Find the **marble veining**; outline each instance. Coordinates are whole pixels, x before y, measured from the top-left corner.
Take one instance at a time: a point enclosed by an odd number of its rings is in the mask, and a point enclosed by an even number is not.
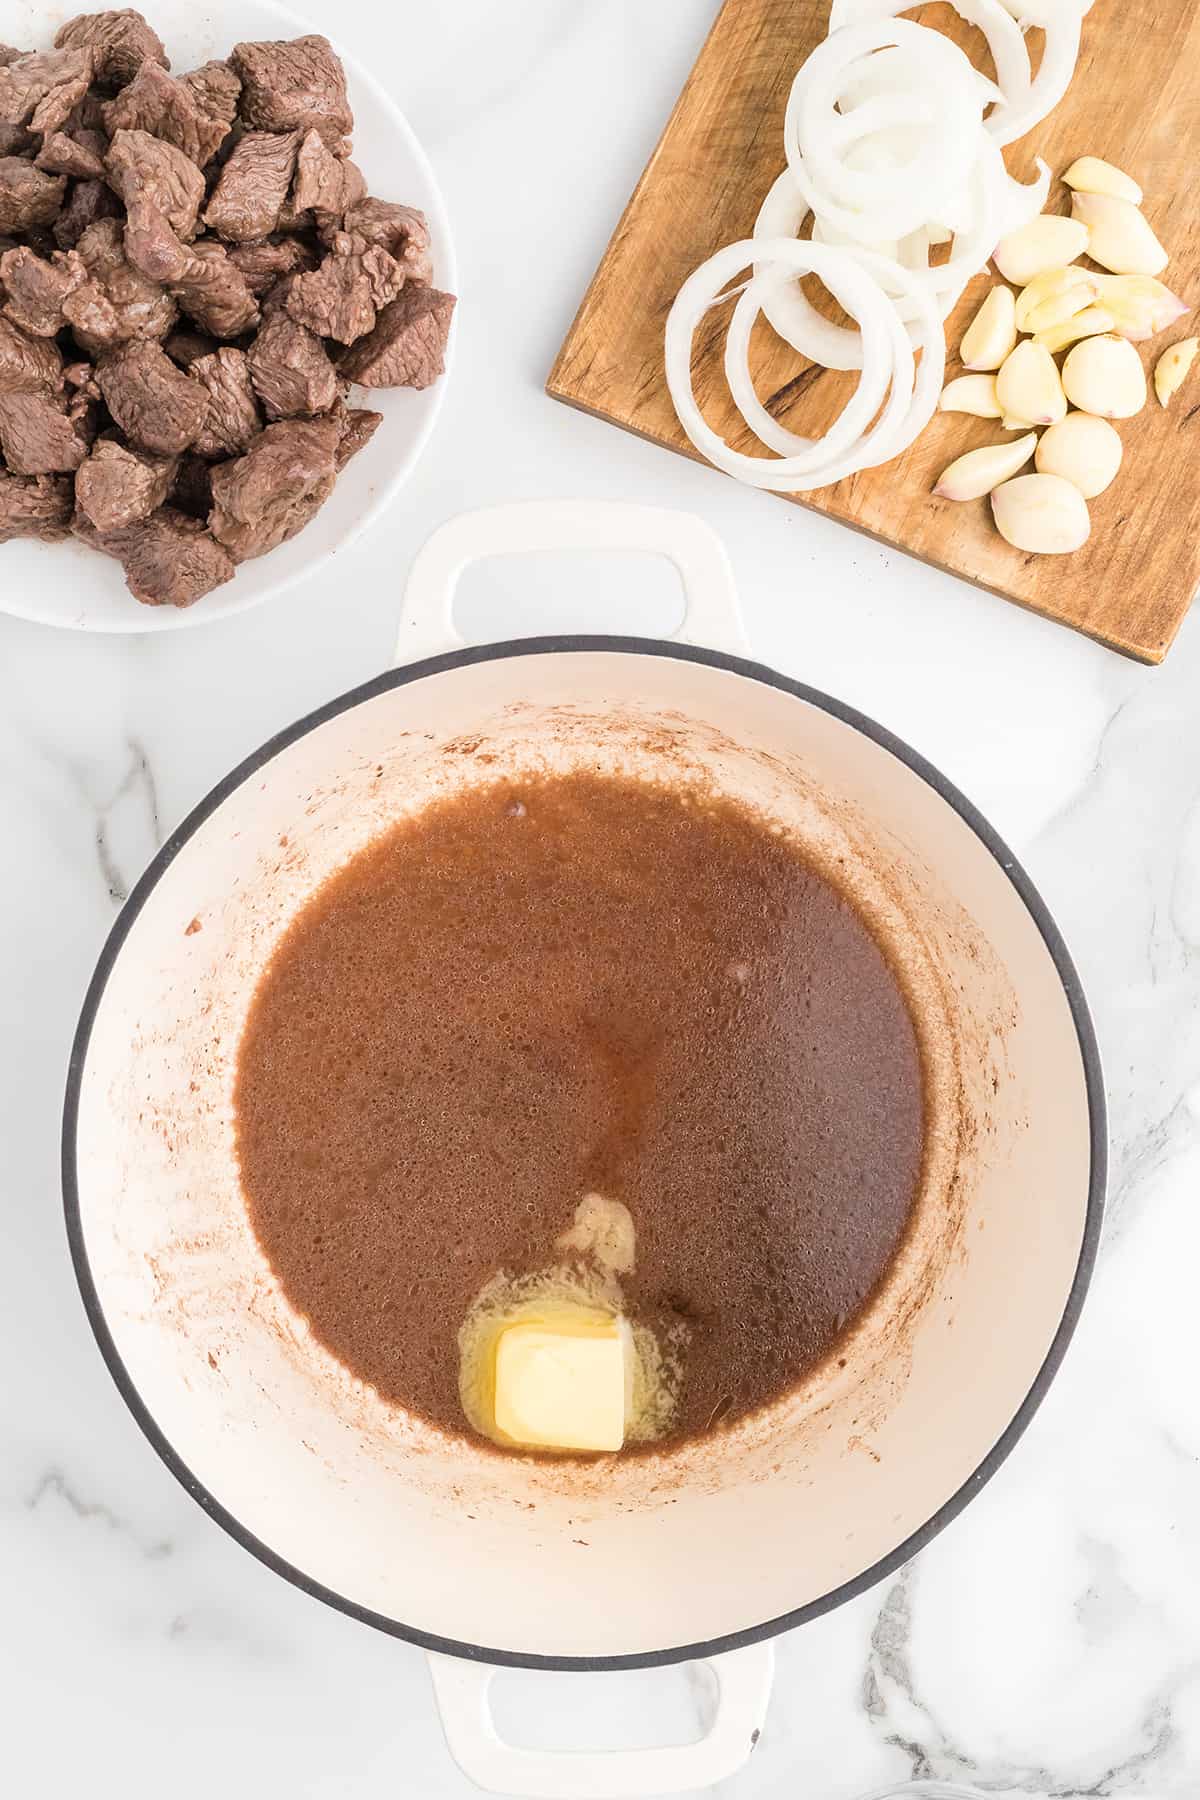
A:
[[[435,160],[456,230],[463,286],[458,368],[433,444],[396,507],[326,575],[227,625],[151,640],[83,640],[0,618],[0,1143],[4,1144],[0,1283],[0,1558],[5,1624],[0,1641],[5,1793],[121,1800],[209,1800],[213,1791],[364,1800],[406,1792],[441,1800],[473,1793],[447,1758],[420,1654],[323,1609],[246,1556],[207,1519],[156,1460],[114,1392],[81,1313],[62,1234],[56,1147],[64,1070],[81,996],[115,912],[164,835],[244,754],[303,711],[385,667],[394,644],[401,574],[432,526],[465,506],[567,493],[648,500],[703,512],[724,536],[738,575],[754,655],[873,714],[928,755],[988,813],[1045,894],[1076,957],[1102,1042],[1111,1110],[1114,1179],[1094,1291],[1058,1380],[1021,1444],[969,1509],[904,1572],[781,1642],[774,1705],[753,1763],[719,1790],[731,1800],[849,1800],[906,1779],[949,1781],[1020,1800],[1193,1800],[1200,1791],[1200,1407],[1196,1399],[1195,1284],[1200,1238],[1200,635],[1192,619],[1162,670],[1148,671],[819,519],[732,484],[545,400],[540,384],[606,239],[715,11],[715,0],[490,0],[420,10],[309,0],[307,15],[391,82]],[[540,568],[495,567],[472,586],[459,620],[476,639],[558,628],[663,631],[670,623],[657,577],[573,588]],[[554,1742],[604,1736],[605,1680],[504,1675],[531,1736],[552,1709]],[[699,1670],[619,1677],[626,1732],[653,1741],[666,1715],[707,1720],[713,1690]]]

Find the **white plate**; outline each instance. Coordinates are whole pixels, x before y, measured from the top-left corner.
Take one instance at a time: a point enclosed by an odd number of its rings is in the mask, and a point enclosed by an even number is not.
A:
[[[20,539],[0,546],[0,611],[59,627],[100,632],[142,632],[183,629],[240,613],[314,573],[378,517],[411,473],[436,422],[449,372],[428,390],[373,390],[365,403],[383,412],[384,420],[370,443],[348,466],[327,503],[304,531],[269,555],[242,565],[232,581],[187,609],[143,606],[129,593],[119,564],[72,541],[47,545]],[[427,215],[432,232],[435,280],[440,289],[457,291],[454,254],[441,196],[431,166],[413,131],[390,95],[334,40],[347,72],[350,102],[355,116],[354,155],[373,194],[419,207]],[[228,52],[237,41],[292,37],[320,29],[270,0],[142,0],[141,8],[162,39],[176,74]],[[65,18],[97,8],[97,0],[50,8],[30,0],[0,0],[0,40],[27,49],[46,47]]]

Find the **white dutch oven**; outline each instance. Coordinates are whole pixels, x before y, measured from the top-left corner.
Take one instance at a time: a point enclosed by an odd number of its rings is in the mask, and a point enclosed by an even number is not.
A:
[[[733,584],[720,542],[696,518],[633,506],[554,504],[502,508],[463,517],[438,532],[415,563],[404,607],[400,667],[298,722],[224,779],[163,847],[116,922],[87,996],[71,1062],[64,1131],[64,1180],[70,1241],[86,1307],[113,1377],[153,1446],[208,1513],[270,1567],[332,1606],[427,1649],[452,1752],[480,1784],[509,1793],[593,1795],[677,1791],[724,1778],[749,1754],[768,1700],[771,1637],[863,1590],[923,1546],[982,1486],[1028,1422],[1061,1358],[1083,1297],[1100,1227],[1106,1153],[1101,1077],[1087,1010],[1063,942],[1025,874],[968,802],[911,750],[841,704],[744,659]],[[497,1458],[442,1438],[350,1378],[314,1341],[282,1296],[247,1226],[233,1151],[231,1093],[239,1034],[256,981],[287,923],[320,881],[389,822],[466,782],[577,764],[708,775],[803,833],[814,852],[847,880],[907,979],[929,1070],[930,1154],[915,1229],[885,1289],[832,1370],[720,1442],[656,1459],[579,1467]],[[450,623],[455,581],[466,562],[489,553],[566,548],[651,550],[675,561],[687,591],[686,627],[675,641],[572,636],[463,648]],[[497,1739],[486,1702],[489,1663],[576,1670],[626,1667],[713,1658],[722,1696],[709,1737],[679,1748],[575,1757],[513,1749]]]

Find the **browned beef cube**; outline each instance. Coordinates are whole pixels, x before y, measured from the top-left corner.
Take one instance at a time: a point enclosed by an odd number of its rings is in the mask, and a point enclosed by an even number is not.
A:
[[[344,230],[368,243],[383,248],[400,263],[408,281],[429,284],[432,280],[432,264],[429,227],[424,214],[417,209],[373,198],[369,198],[350,207],[344,218]],[[331,237],[333,231],[326,226],[321,235]]]
[[[290,203],[297,212],[313,211],[340,220],[347,210],[363,199],[366,193],[365,182],[360,170],[349,158],[336,156],[326,145],[319,132],[311,130],[304,137],[298,149],[295,183]]]
[[[232,558],[199,520],[165,506],[148,517],[111,533],[99,534],[81,514],[75,518],[76,535],[122,563],[128,587],[135,598],[148,605],[187,606],[232,578],[236,569]]]
[[[72,511],[72,485],[69,476],[24,478],[0,470],[0,544],[19,538],[31,538],[49,542],[68,536]]]
[[[87,452],[86,441],[77,434],[74,424],[58,400],[43,392],[0,392],[0,451],[9,470],[16,474],[32,476],[69,472],[78,468]]]
[[[94,55],[96,80],[99,85],[112,89],[119,88],[134,77],[147,58],[167,69],[170,65],[162,43],[140,12],[131,8],[76,16],[60,29],[55,39],[55,46],[90,47]]]
[[[65,179],[46,174],[24,157],[0,157],[0,233],[9,234],[27,233],[32,227],[52,225],[59,213],[65,192]]]
[[[10,125],[0,121],[0,157],[32,155],[37,146],[37,137],[22,126]]]
[[[189,239],[196,233],[199,208],[205,195],[204,178],[195,164],[173,145],[142,130],[120,130],[114,135],[106,158],[109,180],[129,209],[139,200],[156,206],[180,238]]]
[[[265,294],[281,276],[316,267],[318,258],[313,248],[298,236],[268,238],[232,246],[228,252],[230,261],[241,271],[251,292],[258,296]]]
[[[335,418],[307,420],[293,419],[268,426],[241,457],[217,465],[213,471],[213,506],[210,529],[239,562],[267,553],[299,532],[312,518],[333,489],[336,477],[336,454],[341,434]]]
[[[155,206],[139,199],[130,208],[124,239],[126,253],[135,267],[147,278],[166,285],[180,306],[203,330],[218,338],[232,338],[244,334],[259,322],[259,306],[240,271],[228,260],[224,246],[209,240],[185,246]]]
[[[20,57],[0,68],[0,122],[44,132],[54,131],[61,127],[85,93],[92,77],[92,52],[87,49],[68,48],[33,53]]]
[[[338,375],[319,337],[280,311],[266,318],[247,355],[253,385],[269,418],[276,419],[326,412],[338,396]]]
[[[224,165],[205,214],[205,223],[225,239],[242,242],[267,236],[275,230],[292,181],[298,142],[296,133],[248,132],[242,137]]]
[[[342,376],[368,387],[427,387],[443,373],[445,348],[456,297],[422,285],[406,285],[397,299],[382,311],[373,333],[354,344],[339,364]]]
[[[344,70],[327,39],[319,34],[286,41],[245,42],[236,45],[229,59],[244,83],[240,112],[247,125],[273,131],[316,129],[332,147],[353,128],[353,116],[347,100]]]
[[[201,148],[207,142],[213,146],[203,161],[205,165],[217,154],[236,121],[241,88],[241,80],[228,62],[211,60],[185,75],[181,80],[193,96],[206,129],[202,135]]]
[[[0,393],[37,392],[47,389],[58,392],[62,385],[62,357],[56,344],[51,340],[28,335],[0,315]]]
[[[97,221],[118,217],[120,210],[119,203],[106,181],[85,179],[73,183],[65,205],[53,224],[53,235],[61,250],[75,247],[86,231]]]
[[[379,412],[363,409],[345,409],[340,416],[341,434],[335,454],[336,465],[339,472],[370,441],[384,417]]]
[[[295,274],[285,302],[289,315],[318,335],[349,345],[374,330],[378,310],[394,300],[404,286],[405,277],[399,264],[383,249],[370,245],[360,254],[352,248],[354,240],[346,234],[336,235],[332,251],[316,271]]]
[[[213,505],[211,478],[213,465],[197,454],[189,452],[180,459],[168,503],[178,511],[206,523]]]
[[[190,373],[206,387],[209,398],[205,426],[195,444],[195,451],[204,458],[223,458],[242,453],[262,428],[263,423],[250,375],[246,356],[241,350],[225,346],[212,355],[193,362]]]
[[[164,342],[164,350],[178,365],[189,370],[194,363],[202,357],[214,354],[219,347],[217,342],[205,335],[187,330],[181,330],[172,333]]]
[[[128,342],[160,340],[168,334],[176,318],[176,305],[158,284],[148,279],[129,262],[124,250],[124,228],[115,219],[102,219],[88,228],[79,241],[78,252],[88,270],[89,279],[63,301],[63,312],[81,347],[92,357]]]
[[[98,133],[80,130],[70,134],[59,131],[46,134],[42,146],[35,159],[36,166],[45,172],[83,179],[103,179],[105,172],[104,157],[107,141]]]
[[[227,65],[213,64],[179,81],[153,62],[145,62],[134,79],[105,108],[105,126],[112,135],[121,130],[141,130],[173,145],[200,168],[209,162],[225,140],[233,121],[240,84],[230,69],[226,71],[234,87],[227,113],[223,106],[228,97],[209,85],[208,69],[225,69]],[[220,107],[220,111],[209,110],[210,104]]]
[[[3,309],[4,315],[25,332],[39,337],[54,337],[64,327],[63,302],[87,277],[87,269],[76,252],[56,253],[48,260],[41,259],[31,250],[21,247],[0,254],[0,287],[8,294]]]
[[[133,450],[113,439],[103,439],[96,443],[78,471],[75,486],[76,505],[101,534],[110,533],[146,517],[165,502],[174,480],[177,466],[175,459],[153,456]]]
[[[178,368],[156,343],[133,343],[104,357],[96,374],[110,414],[129,440],[137,446],[164,455],[178,454],[192,445],[204,426],[207,410],[207,394],[203,387]]]

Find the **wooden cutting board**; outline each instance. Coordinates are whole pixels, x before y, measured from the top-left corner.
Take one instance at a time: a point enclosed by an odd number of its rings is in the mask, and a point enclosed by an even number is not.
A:
[[[828,30],[828,0],[727,0],[609,246],[549,377],[547,392],[679,452],[695,456],[676,420],[662,371],[662,340],[667,311],[685,276],[719,247],[750,235],[760,201],[784,165],[781,121],[796,68]],[[957,504],[930,496],[939,471],[962,451],[1002,437],[996,422],[939,414],[903,458],[797,500],[1144,661],[1162,660],[1200,582],[1200,361],[1167,412],[1150,396],[1142,415],[1118,425],[1125,443],[1124,467],[1106,494],[1091,503],[1092,534],[1085,548],[1068,557],[1035,557],[1013,550],[994,532],[987,501]],[[1175,291],[1200,303],[1200,7],[1195,0],[1098,0],[1084,23],[1083,49],[1071,89],[1054,113],[1005,154],[1011,173],[1028,180],[1039,153],[1057,177],[1077,155],[1098,154],[1129,172],[1145,189],[1145,213],[1173,258],[1164,278]],[[752,348],[758,390],[775,415],[803,433],[824,429],[845,401],[855,378],[807,364],[759,320]],[[729,308],[718,308],[696,337],[696,392],[709,421],[741,450],[757,447],[735,414],[723,379],[721,353]],[[988,74],[992,69],[984,41],[939,3],[910,16],[950,31]],[[972,283],[947,328],[947,378],[959,371],[953,351],[989,283],[985,276]],[[1195,314],[1141,347],[1148,370],[1165,344],[1199,329]],[[1067,195],[1056,178],[1048,209],[1068,211]]]

